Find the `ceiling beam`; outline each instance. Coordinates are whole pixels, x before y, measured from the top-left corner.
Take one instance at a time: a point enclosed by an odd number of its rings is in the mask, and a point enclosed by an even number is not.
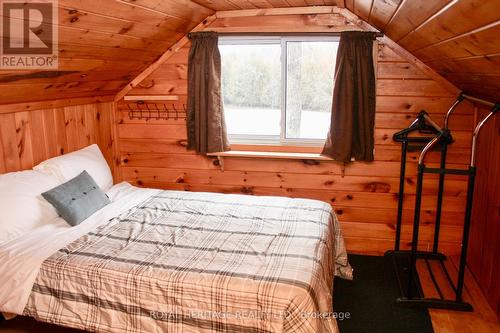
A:
[[[233,10],[221,11],[217,11],[215,14],[218,19],[221,18],[250,17],[255,16],[268,16],[291,15],[296,15],[319,14],[336,14],[340,13],[341,8],[334,6],[308,6],[304,7],[297,7],[275,8],[255,9]]]

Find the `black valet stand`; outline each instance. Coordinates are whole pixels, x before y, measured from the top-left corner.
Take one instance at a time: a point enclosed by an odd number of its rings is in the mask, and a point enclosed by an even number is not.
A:
[[[462,297],[472,208],[476,170],[476,161],[477,139],[481,129],[484,125],[500,108],[500,103],[494,104],[465,94],[461,94],[446,114],[443,128],[434,123],[426,112],[418,115],[424,119],[414,121],[410,127],[395,134],[394,140],[402,142],[402,161],[395,249],[391,251],[386,252],[386,256],[392,256],[398,281],[402,296],[396,300],[401,305],[448,309],[462,311],[472,311],[472,305],[463,301]],[[455,285],[444,263],[446,256],[438,251],[441,213],[445,175],[448,174],[468,176],[467,196],[462,243],[457,284]],[[420,155],[418,162],[415,209],[411,250],[400,250],[400,240],[403,204],[406,151],[409,140],[406,134],[417,121],[423,121],[434,129],[435,137],[431,139],[427,137],[427,142]],[[491,107],[490,111],[478,124],[475,128],[472,139],[471,158],[468,169],[446,169],[446,161],[447,145],[452,143],[452,137],[448,128],[449,119],[455,109],[464,99],[483,104]],[[418,251],[418,242],[424,173],[439,174],[439,179],[433,247],[433,251]],[[425,263],[439,298],[425,297],[421,287],[416,268],[417,259],[423,259]],[[428,260],[438,261],[455,295],[454,299],[445,299]],[[441,159],[439,168],[430,168],[425,165],[425,158],[428,152],[434,149],[439,143],[441,147]]]

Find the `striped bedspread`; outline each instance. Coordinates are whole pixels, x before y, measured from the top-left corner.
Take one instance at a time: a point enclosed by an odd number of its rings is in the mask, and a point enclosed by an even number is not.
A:
[[[43,263],[24,312],[37,320],[99,332],[338,332],[336,322],[332,315],[333,274],[352,279],[343,241],[335,215],[328,204],[313,200],[172,191],[163,191],[118,216],[54,254]]]

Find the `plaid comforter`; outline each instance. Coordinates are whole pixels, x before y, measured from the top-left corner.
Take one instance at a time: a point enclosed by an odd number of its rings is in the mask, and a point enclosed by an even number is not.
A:
[[[24,313],[42,321],[99,332],[338,332],[336,322],[332,315],[333,274],[346,278],[352,278],[343,241],[336,218],[328,204],[313,200],[170,191],[162,191],[60,250],[45,261],[40,270]]]

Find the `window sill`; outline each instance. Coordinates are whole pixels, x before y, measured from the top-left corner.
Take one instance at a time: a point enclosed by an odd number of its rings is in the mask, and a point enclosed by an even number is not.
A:
[[[333,159],[321,155],[317,153],[300,153],[278,152],[272,152],[250,151],[230,151],[226,152],[210,153],[206,156],[217,157],[222,170],[224,170],[224,158],[245,158],[268,159],[285,159],[294,160],[317,161],[333,161]]]

